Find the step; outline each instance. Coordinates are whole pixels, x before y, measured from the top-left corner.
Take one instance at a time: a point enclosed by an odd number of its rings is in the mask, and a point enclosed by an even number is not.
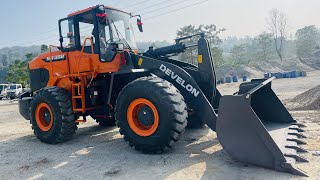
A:
[[[82,99],[84,97],[80,96],[74,96],[71,98],[76,99]]]

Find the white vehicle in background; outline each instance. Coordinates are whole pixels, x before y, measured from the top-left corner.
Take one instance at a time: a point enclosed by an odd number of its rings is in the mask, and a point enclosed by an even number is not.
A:
[[[7,96],[5,96],[9,99],[14,99],[16,98],[23,93],[23,86],[20,84],[12,84],[8,85],[6,92],[7,90]]]
[[[7,90],[8,84],[0,84],[0,100],[1,100],[5,97],[7,97]]]

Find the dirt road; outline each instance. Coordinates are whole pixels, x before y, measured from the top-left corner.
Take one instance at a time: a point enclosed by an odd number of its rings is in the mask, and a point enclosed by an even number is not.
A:
[[[101,128],[93,120],[81,125],[73,140],[62,144],[54,145],[44,144],[37,140],[32,131],[29,122],[23,119],[18,112],[17,102],[0,101],[0,179],[116,179],[269,179],[301,179],[302,177],[270,170],[238,162],[229,157],[219,144],[216,134],[206,127],[199,130],[188,130],[172,151],[161,155],[145,155],[130,148],[119,133],[117,128]],[[291,111],[293,116],[307,125],[306,131],[308,145],[304,146],[311,152],[304,155],[310,162],[306,164],[298,164],[298,167],[308,172],[311,179],[320,179],[320,154],[316,151],[320,151],[320,110],[318,111]],[[286,102],[295,96],[319,84],[320,71],[310,73],[308,78],[274,80],[274,88],[279,97]],[[231,94],[237,90],[238,84],[219,85],[219,90],[224,94]]]

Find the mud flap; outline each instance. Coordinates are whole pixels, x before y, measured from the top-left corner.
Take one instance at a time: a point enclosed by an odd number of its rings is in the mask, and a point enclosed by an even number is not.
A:
[[[299,169],[295,166],[296,162],[307,162],[307,160],[297,154],[297,152],[306,152],[306,150],[298,146],[305,143],[300,139],[304,137],[301,133],[302,132],[301,125],[296,122],[278,98],[271,88],[271,82],[273,78],[266,80],[254,80],[248,83],[243,83],[240,87],[239,93],[232,96],[225,96],[221,97],[218,117],[216,129],[217,135],[220,143],[228,154],[234,158],[240,161],[279,171],[288,172],[297,175],[308,176],[305,172]]]

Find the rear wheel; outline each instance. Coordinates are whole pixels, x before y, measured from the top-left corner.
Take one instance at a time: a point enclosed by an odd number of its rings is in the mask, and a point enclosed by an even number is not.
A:
[[[116,114],[117,124],[120,129],[120,133],[124,135],[124,139],[129,142],[130,146],[134,146],[136,149],[146,153],[160,153],[170,149],[176,141],[178,141],[184,131],[187,124],[187,116],[186,105],[182,96],[178,90],[173,85],[166,81],[157,77],[143,77],[132,82],[123,88],[118,97],[116,105]]]
[[[77,129],[76,122],[75,124],[76,116],[72,110],[71,100],[70,93],[62,88],[54,87],[49,87],[41,90],[34,96],[30,106],[30,114],[32,127],[36,136],[40,141],[51,144],[54,144],[70,140],[75,133]]]

